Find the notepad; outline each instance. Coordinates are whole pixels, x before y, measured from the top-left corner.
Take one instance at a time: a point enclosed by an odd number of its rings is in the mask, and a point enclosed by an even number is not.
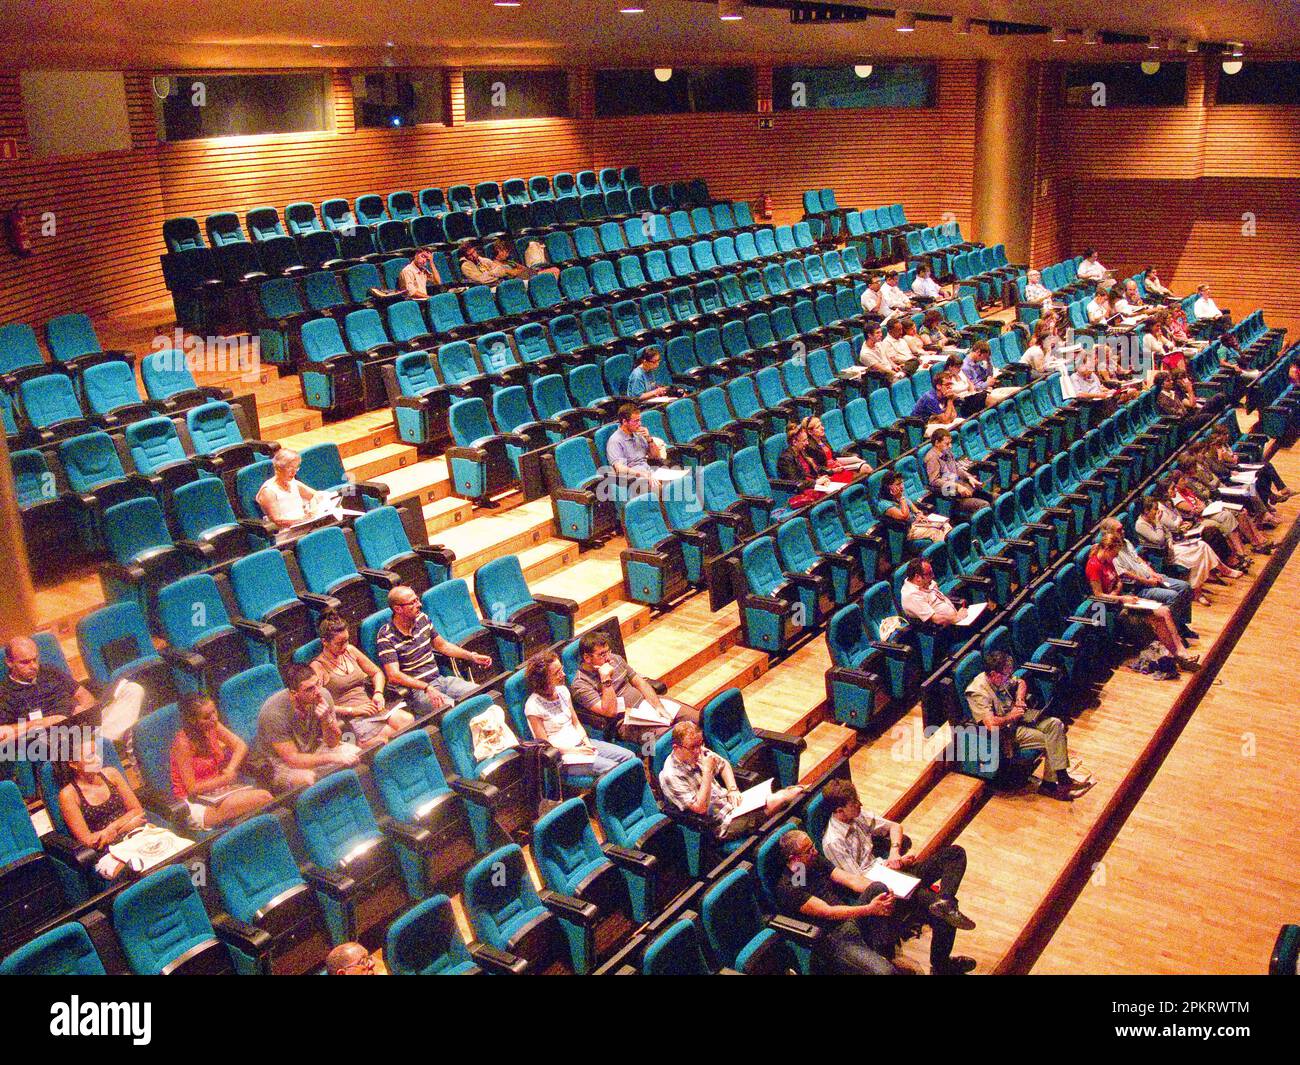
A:
[[[870,881],[884,884],[896,898],[908,899],[920,882],[919,878],[898,870],[891,869],[883,860],[878,859],[865,871],[865,878]]]
[[[955,622],[956,625],[964,627],[972,625],[987,609],[987,603],[981,602],[972,604],[966,607],[966,615],[964,619]]]
[[[737,818],[758,810],[764,808],[772,792],[772,778],[769,778],[743,792],[737,805],[730,810],[723,818],[724,826]]]

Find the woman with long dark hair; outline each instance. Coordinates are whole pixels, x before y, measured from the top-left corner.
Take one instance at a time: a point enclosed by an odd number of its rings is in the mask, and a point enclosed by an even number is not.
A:
[[[202,831],[232,821],[271,802],[274,796],[263,789],[251,786],[228,790],[240,784],[240,771],[247,754],[247,744],[220,720],[215,703],[205,692],[191,692],[183,695],[178,702],[180,725],[170,752],[172,791],[177,799],[188,804],[191,826]]]

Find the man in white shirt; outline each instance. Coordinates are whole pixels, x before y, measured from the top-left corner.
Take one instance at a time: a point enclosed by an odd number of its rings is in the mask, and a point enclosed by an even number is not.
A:
[[[891,319],[888,324],[888,333],[880,342],[879,348],[893,363],[897,369],[906,374],[911,374],[919,365],[919,360],[912,354],[911,349],[904,338],[904,319],[899,316]]]
[[[1051,306],[1051,292],[1041,282],[1041,272],[1037,270],[1030,270],[1027,274],[1024,296],[1024,302],[1036,304],[1045,309]]]
[[[903,825],[864,811],[852,780],[835,777],[822,790],[822,799],[831,811],[822,841],[822,852],[831,864],[845,873],[870,880],[878,858],[888,869],[900,871],[921,880],[907,901],[915,913],[934,916],[931,965],[934,971],[968,972],[976,966],[972,958],[950,957],[956,928],[971,929],[975,923],[959,912],[956,895],[967,866],[966,851],[959,845],[943,846],[923,862],[910,852],[911,840],[903,833]],[[939,883],[939,892],[932,890],[935,883]]]
[[[965,605],[959,606],[942,592],[934,580],[932,567],[926,559],[915,558],[907,566],[907,577],[902,586],[900,607],[909,619],[945,627],[964,622],[968,614],[968,609]]]
[[[912,309],[913,305],[907,294],[903,292],[899,286],[898,276],[896,272],[891,271],[886,274],[885,282],[880,293],[882,301],[886,311],[890,312],[908,310]]]
[[[1192,309],[1197,322],[1217,319],[1225,316],[1225,312],[1220,310],[1210,295],[1208,283],[1203,283],[1197,287],[1197,298]]]
[[[1088,319],[1091,324],[1104,324],[1115,312],[1111,304],[1110,292],[1100,287],[1086,306],[1086,311]]]
[[[1092,281],[1100,281],[1109,276],[1111,272],[1099,262],[1097,252],[1092,249],[1088,249],[1085,254],[1077,269],[1077,274],[1079,278]]]
[[[399,286],[410,299],[428,299],[427,286],[429,282],[440,286],[441,280],[430,252],[422,250],[400,271],[398,277]]]
[[[868,326],[858,360],[868,374],[880,379],[886,384],[902,379],[905,375],[882,348],[882,332],[879,324]]]
[[[881,290],[881,277],[877,274],[869,279],[867,287],[863,292],[861,298],[861,304],[864,315],[871,317],[882,317],[886,311]]]
[[[1112,398],[1114,393],[1103,384],[1096,372],[1095,360],[1090,357],[1081,361],[1077,370],[1071,377],[1075,396],[1081,398],[1103,400]]]
[[[944,291],[933,278],[931,269],[928,263],[922,263],[918,268],[911,287],[913,299],[919,298],[931,301],[939,300],[945,296]]]

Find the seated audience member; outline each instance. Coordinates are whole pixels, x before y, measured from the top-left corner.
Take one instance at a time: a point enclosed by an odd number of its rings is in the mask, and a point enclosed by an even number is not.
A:
[[[1060,341],[1049,322],[1041,318],[1035,325],[1032,344],[1021,355],[1020,362],[1028,366],[1035,381],[1060,373],[1069,373],[1069,366],[1065,359],[1055,352],[1060,345]]]
[[[628,376],[626,387],[627,395],[631,398],[646,401],[673,394],[672,388],[658,383],[656,376],[662,357],[658,347],[650,346],[640,352],[635,366]]]
[[[931,309],[925,312],[922,325],[922,332],[927,348],[937,354],[947,354],[953,352],[961,352],[963,343],[959,330],[950,322],[945,319],[938,309]]]
[[[957,458],[953,451],[951,433],[946,429],[939,428],[931,437],[932,447],[925,457],[924,466],[928,485],[935,496],[949,499],[956,510],[963,514],[970,514],[988,505],[991,500],[983,485]]]
[[[1075,398],[1102,403],[1107,414],[1114,407],[1115,393],[1104,385],[1097,372],[1095,358],[1091,355],[1085,354],[1080,359],[1077,368],[1071,378]]]
[[[633,753],[623,747],[589,737],[577,716],[559,656],[551,652],[541,652],[529,659],[525,666],[525,680],[530,693],[525,703],[525,716],[534,738],[548,744],[560,752],[565,774],[569,776],[600,776],[633,757]]]
[[[1052,297],[1051,291],[1042,284],[1040,270],[1029,270],[1026,275],[1026,284],[1024,294],[1024,302],[1038,305],[1041,309],[1045,309],[1051,305]]]
[[[355,942],[346,942],[331,949],[325,959],[326,975],[358,975],[369,976],[378,975],[375,958],[362,944]]]
[[[272,456],[273,476],[262,484],[255,498],[265,517],[280,529],[285,529],[307,520],[309,516],[309,505],[317,492],[296,479],[296,475],[301,466],[301,458],[298,452],[283,446]]]
[[[1174,298],[1174,294],[1162,283],[1155,266],[1149,266],[1145,273],[1144,286],[1148,293],[1165,299]]]
[[[12,639],[5,645],[6,677],[0,681],[0,742],[11,743],[28,730],[47,728],[92,710],[97,703],[92,694],[65,671],[42,663],[38,646],[30,637],[20,636]],[[118,682],[100,712],[100,727],[106,739],[113,741],[121,739],[136,722],[142,713],[146,692],[140,684],[125,679]]]
[[[1271,529],[1276,527],[1281,519],[1269,503],[1262,498],[1255,483],[1238,483],[1231,480],[1234,475],[1232,469],[1211,460],[1212,443],[1203,439],[1188,445],[1179,462],[1180,468],[1186,470],[1209,497],[1225,498],[1229,501],[1243,504],[1252,524],[1258,529]]]
[[[442,281],[434,263],[430,252],[422,250],[417,252],[411,261],[399,272],[398,279],[399,286],[409,299],[428,299],[428,284],[440,285]]]
[[[584,634],[579,641],[580,665],[572,683],[571,694],[576,708],[583,713],[609,718],[621,717],[617,735],[625,742],[636,742],[644,749],[678,721],[699,722],[699,712],[696,708],[658,695],[650,684],[630,667],[625,658],[612,652],[608,636],[598,631]],[[640,724],[627,721],[628,711],[636,711],[635,717],[648,721],[653,716],[663,720],[657,724]]]
[[[1185,365],[1185,357],[1180,345],[1175,341],[1169,331],[1169,316],[1167,310],[1160,308],[1152,316],[1142,342],[1142,352],[1146,365],[1162,369],[1174,369]]]
[[[620,407],[618,412],[619,428],[610,435],[606,445],[606,458],[613,472],[620,477],[636,479],[653,477],[651,462],[662,463],[666,457],[666,449],[661,441],[651,436],[649,430],[642,424],[640,412],[636,405],[629,403]]]
[[[806,450],[819,475],[829,476],[834,482],[847,483],[859,475],[872,472],[871,466],[859,457],[854,455],[837,456],[827,439],[824,426],[820,418],[816,416],[804,418],[801,423],[805,430],[807,437]]]
[[[322,689],[314,671],[309,666],[293,663],[285,671],[287,687],[269,697],[259,710],[256,732],[248,762],[249,770],[262,785],[277,793],[310,784],[336,767],[354,764],[361,753],[355,744],[345,743],[330,693]]]
[[[1002,372],[992,364],[991,349],[987,340],[981,340],[974,343],[962,365],[962,372],[970,382],[976,392],[987,397],[988,405],[991,406],[1012,394],[1019,389],[1000,386],[998,382]]]
[[[813,488],[824,488],[829,482],[829,478],[819,471],[808,450],[808,434],[802,422],[793,422],[788,424],[786,432],[786,447],[778,457],[777,468],[779,477],[798,485],[796,495]]]
[[[1118,290],[1113,301],[1116,311],[1126,316],[1140,316],[1148,310],[1147,304],[1143,301],[1136,282],[1131,278],[1126,280]]]
[[[142,805],[119,769],[103,765],[98,744],[103,741],[94,734],[85,734],[79,748],[72,751],[66,761],[55,761],[59,808],[69,833],[77,843],[98,853],[101,859],[96,868],[105,879],[112,879],[127,869],[123,863],[109,860],[108,848],[131,830],[145,824],[146,818]]]
[[[1059,718],[1043,714],[1042,708],[1028,705],[1028,687],[1024,679],[1013,676],[1014,664],[1010,655],[1000,651],[990,651],[984,655],[985,669],[972,680],[964,692],[975,724],[1008,736],[1015,750],[1042,750],[1045,757],[1045,768],[1039,790],[1043,794],[1062,801],[1070,801],[1082,794],[1092,785],[1089,781],[1078,782],[1069,775],[1070,760],[1065,725]]]
[[[1113,517],[1106,517],[1099,523],[1099,530],[1102,535],[1112,535],[1118,546],[1114,566],[1123,587],[1139,597],[1168,606],[1180,634],[1186,641],[1198,638],[1190,628],[1193,594],[1192,586],[1186,581],[1159,573],[1141,556],[1137,549],[1125,536],[1121,523]]]
[[[468,284],[480,284],[493,285],[499,280],[497,273],[490,260],[484,259],[479,248],[474,243],[468,243],[463,248],[458,266],[462,277]]]
[[[489,267],[494,274],[497,281],[509,278],[528,278],[529,270],[522,264],[514,260],[512,246],[504,239],[498,238],[491,246],[492,257],[489,263]]]
[[[915,276],[911,288],[912,300],[921,303],[928,303],[947,298],[949,293],[946,288],[939,285],[934,279],[932,268],[928,262],[923,262],[917,266]]]
[[[1173,512],[1164,507],[1158,499],[1148,495],[1143,502],[1141,515],[1135,522],[1135,533],[1144,546],[1159,551],[1168,563],[1181,567],[1187,571],[1187,580],[1198,602],[1208,606],[1210,601],[1204,587],[1207,581],[1217,577],[1217,583],[1224,583],[1226,578],[1234,579],[1242,576],[1242,572],[1224,565],[1217,554],[1203,538],[1185,536],[1181,523]]]
[[[921,362],[926,358],[932,358],[937,356],[938,352],[930,349],[920,333],[912,316],[903,318],[902,339],[907,344],[911,357]]]
[[[952,396],[958,412],[963,418],[976,416],[989,405],[987,394],[978,392],[970,380],[963,371],[963,358],[958,352],[948,355],[939,373],[946,374],[951,388]]]
[[[1172,374],[1162,370],[1155,375],[1152,386],[1156,394],[1155,402],[1158,412],[1163,416],[1178,418],[1181,421],[1190,421],[1194,418],[1203,424],[1205,418],[1199,415],[1195,400],[1175,388]]]
[[[1226,507],[1217,510],[1207,518],[1204,514],[1208,502],[1201,498],[1181,471],[1175,469],[1163,486],[1157,485],[1157,493],[1163,492],[1168,505],[1183,520],[1186,531],[1196,531],[1232,566],[1238,569],[1248,569],[1251,564],[1236,516],[1238,512]]]
[[[1103,287],[1099,287],[1085,308],[1089,323],[1093,325],[1104,325],[1117,313],[1112,305],[1110,292]]]
[[[919,366],[919,359],[913,355],[910,347],[904,338],[904,317],[898,316],[891,318],[888,322],[886,334],[880,342],[880,349],[903,375],[911,375]]]
[[[1164,309],[1167,310],[1169,335],[1177,345],[1198,350],[1206,346],[1206,342],[1191,337],[1186,313],[1180,301],[1169,297]]]
[[[932,387],[919,397],[910,413],[912,417],[924,419],[927,426],[927,435],[933,432],[935,427],[949,428],[963,421],[956,408],[951,376],[944,371],[934,375]]]
[[[447,708],[475,693],[477,685],[458,676],[442,676],[435,655],[439,654],[451,659],[469,662],[480,667],[491,666],[491,656],[465,650],[437,633],[426,613],[422,610],[419,596],[410,587],[399,585],[388,591],[388,602],[392,617],[379,630],[376,640],[377,663],[384,669],[388,689],[405,700],[415,718],[421,718],[434,711]]]
[[[1090,552],[1086,565],[1086,574],[1094,595],[1116,597],[1125,606],[1136,606],[1139,602],[1139,596],[1123,592],[1115,561],[1122,546],[1121,538],[1112,534],[1104,534]],[[1190,654],[1168,607],[1161,605],[1150,611],[1142,611],[1130,620],[1146,622],[1154,636],[1177,661],[1180,667],[1189,672],[1199,669],[1199,657]]]
[[[865,375],[884,385],[888,385],[906,376],[883,348],[882,331],[879,324],[871,324],[866,327],[864,340],[859,352],[858,363],[865,368]]]
[[[324,689],[331,695],[341,729],[354,735],[357,745],[364,748],[380,745],[413,724],[414,718],[410,712],[400,708],[387,709],[385,703],[385,672],[351,642],[347,622],[332,612],[325,612],[318,626],[321,652],[310,664]]]
[[[869,278],[867,286],[860,297],[860,302],[864,316],[870,319],[878,319],[883,317],[887,310],[881,293],[882,283],[881,275],[875,273]]]
[[[882,302],[886,313],[908,311],[914,310],[912,302],[906,293],[900,288],[898,275],[896,271],[888,271],[885,276],[885,280],[880,293]]]
[[[1084,257],[1077,267],[1077,275],[1080,279],[1098,282],[1110,276],[1110,271],[1099,262],[1097,251],[1089,248],[1085,253]]]
[[[704,747],[704,736],[698,725],[690,721],[681,721],[672,727],[672,748],[659,774],[659,785],[666,801],[679,810],[691,812],[708,820],[716,837],[721,840],[731,840],[752,833],[767,819],[798,799],[806,790],[800,785],[773,790],[763,808],[733,817],[731,813],[740,803],[741,796],[732,768],[725,758]]]
[[[1137,358],[1131,361],[1120,340],[1109,338],[1097,345],[1087,357],[1092,359],[1096,374],[1103,387],[1115,393],[1117,403],[1126,403],[1137,397],[1145,382]]]
[[[972,929],[975,924],[959,912],[957,894],[967,865],[965,849],[958,845],[943,846],[922,862],[911,850],[911,840],[905,835],[902,824],[865,812],[852,780],[836,777],[823,788],[823,800],[831,812],[822,840],[822,852],[835,869],[871,882],[872,867],[879,861],[889,868],[916,877],[920,882],[907,900],[899,900],[903,910],[927,918],[932,927],[931,964],[934,974],[968,972],[976,966],[972,959],[950,957],[956,928]],[[940,891],[934,891],[933,884],[940,884]]]
[[[1230,446],[1229,432],[1226,426],[1220,424],[1211,429],[1205,451],[1208,461],[1218,476],[1225,479],[1235,472],[1239,472],[1239,458]],[[1285,485],[1271,462],[1265,460],[1256,472],[1255,486],[1261,499],[1269,506],[1289,499],[1294,494]]]
[[[188,692],[181,696],[178,703],[180,725],[170,750],[170,767],[173,795],[188,806],[190,825],[198,830],[206,830],[234,820],[273,801],[273,796],[264,789],[241,785],[240,774],[248,749],[244,741],[220,720],[215,703],[205,692]],[[234,785],[237,789],[221,795]]]
[[[1227,504],[1237,504],[1242,509],[1231,511],[1238,530],[1256,554],[1271,554],[1275,547],[1261,529],[1261,521],[1270,528],[1275,524],[1267,511],[1258,518],[1253,514],[1248,494],[1228,492]],[[1202,465],[1192,445],[1191,453],[1186,453],[1177,461],[1177,470],[1181,478],[1181,486],[1184,493],[1190,491],[1206,504],[1217,501],[1216,496],[1222,495],[1225,487],[1214,474]]]
[[[927,559],[914,558],[908,564],[900,595],[900,606],[905,616],[914,621],[944,627],[963,624],[970,613],[964,601],[951,599],[941,591],[933,575],[933,568]]]
[[[947,519],[937,514],[928,514],[907,498],[902,476],[890,469],[882,481],[882,501],[890,502],[883,512],[886,519],[902,527],[906,539],[919,546],[927,546],[929,542],[938,542],[946,537],[951,528]]]
[[[1221,310],[1210,296],[1210,287],[1208,283],[1203,283],[1197,286],[1197,298],[1193,305],[1193,313],[1198,323],[1203,322],[1213,322],[1215,326],[1215,332],[1225,329],[1231,325],[1231,320],[1228,312]]]

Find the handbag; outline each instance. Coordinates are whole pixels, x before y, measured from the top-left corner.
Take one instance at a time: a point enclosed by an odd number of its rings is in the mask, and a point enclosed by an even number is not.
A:
[[[158,825],[146,824],[130,831],[107,849],[110,856],[138,873],[154,867],[192,845],[193,841],[177,835],[169,830]]]

